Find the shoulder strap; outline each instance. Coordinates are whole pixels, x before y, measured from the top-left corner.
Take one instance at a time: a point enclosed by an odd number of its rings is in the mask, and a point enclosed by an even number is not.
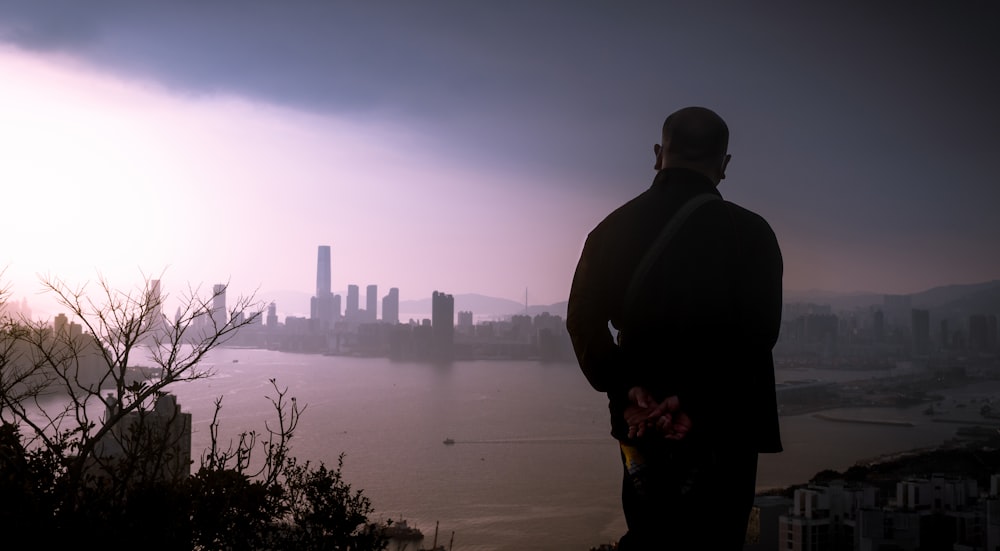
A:
[[[631,279],[625,295],[624,312],[629,312],[635,300],[642,283],[645,279],[654,262],[658,260],[668,243],[691,214],[701,206],[713,200],[721,200],[720,196],[710,193],[702,193],[691,198],[678,210],[662,230],[657,238],[650,247],[635,270]]]

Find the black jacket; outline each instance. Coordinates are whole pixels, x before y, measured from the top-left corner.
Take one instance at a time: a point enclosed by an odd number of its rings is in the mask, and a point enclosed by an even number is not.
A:
[[[567,325],[581,369],[594,389],[608,393],[613,435],[622,439],[628,431],[622,416],[629,387],[643,385],[660,398],[676,394],[692,420],[691,439],[717,446],[755,447],[759,452],[781,452],[775,393],[772,351],[780,327],[782,262],[779,246],[771,228],[761,216],[727,201],[711,201],[695,211],[675,234],[641,286],[631,311],[624,311],[624,298],[634,269],[669,220],[687,199],[702,193],[719,194],[712,182],[697,172],[679,168],[661,170],[649,189],[610,214],[589,234],[574,276],[568,306]],[[616,343],[607,322],[622,334]]]

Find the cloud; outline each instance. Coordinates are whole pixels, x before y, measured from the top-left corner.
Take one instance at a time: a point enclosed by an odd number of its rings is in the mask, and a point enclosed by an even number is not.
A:
[[[0,40],[31,50],[69,54],[109,73],[148,80],[184,96],[228,96],[336,117],[360,126],[385,124],[407,129],[409,144],[439,165],[472,166],[510,181],[509,193],[530,196],[537,185],[604,199],[610,205],[642,190],[652,177],[650,149],[666,111],[691,103],[714,107],[731,122],[735,159],[723,193],[771,217],[797,221],[786,234],[838,235],[849,247],[884,238],[887,246],[930,221],[949,236],[986,242],[1000,235],[1000,221],[983,216],[1000,198],[988,161],[1000,142],[999,74],[1000,34],[995,32],[1000,6],[992,3],[839,3],[821,7],[783,1],[760,6],[741,3],[634,2],[624,6],[594,1],[480,3],[454,0],[418,2],[243,1],[175,2],[13,0],[0,4]],[[976,220],[976,236],[961,236],[966,220]]]

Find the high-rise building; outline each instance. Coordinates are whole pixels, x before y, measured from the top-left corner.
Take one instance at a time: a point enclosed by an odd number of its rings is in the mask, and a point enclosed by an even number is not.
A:
[[[434,291],[432,295],[432,335],[434,355],[438,359],[451,359],[453,354],[454,336],[454,299],[452,295]]]
[[[365,320],[369,323],[374,323],[377,319],[377,306],[378,300],[377,293],[377,285],[368,285],[366,289],[366,307]]]
[[[66,328],[68,327],[68,318],[63,312],[55,316],[53,324],[54,334],[58,336],[59,335],[65,335],[67,332]]]
[[[972,351],[983,352],[996,350],[998,339],[998,327],[997,316],[993,314],[977,314],[969,316],[969,326],[968,339],[969,347]]]
[[[929,353],[931,349],[930,328],[930,320],[929,311],[925,309],[913,309],[911,321],[912,331],[913,352],[917,354],[925,354]]]
[[[346,301],[345,317],[347,321],[354,322],[358,322],[359,310],[359,289],[358,285],[350,284],[348,287],[348,291]]]
[[[399,324],[399,293],[398,288],[390,288],[389,293],[383,298],[382,307],[382,321],[389,324]]]
[[[278,317],[276,313],[276,302],[272,302],[268,305],[267,312],[267,318],[266,323],[267,327],[272,328],[276,328],[278,324]]]
[[[318,329],[323,330],[330,328],[339,315],[339,310],[333,295],[331,295],[317,296],[312,297],[310,301],[310,319],[314,321]]]
[[[228,320],[226,306],[226,285],[222,284],[217,284],[213,286],[213,303],[211,315],[212,322],[217,330],[225,326]]]
[[[164,316],[162,310],[162,301],[160,280],[151,280],[148,301],[152,305],[150,317],[150,332],[158,337],[165,329],[164,324]]]
[[[145,332],[142,338],[143,342],[148,345],[152,345],[164,338],[167,329],[167,325],[162,310],[162,301],[160,287],[160,280],[150,280],[146,292],[145,299],[149,314],[144,327]]]
[[[905,334],[910,328],[912,304],[911,295],[887,295],[883,295],[883,309],[885,317],[885,323],[891,331],[902,330]]]
[[[872,336],[874,341],[878,343],[884,342],[885,338],[885,317],[882,310],[877,310],[873,313],[872,330]]]
[[[460,333],[468,335],[472,335],[474,331],[474,319],[472,311],[459,311],[457,315],[457,328]]]
[[[182,411],[175,396],[169,393],[161,393],[156,397],[152,411],[134,411],[124,414],[96,443],[92,452],[97,461],[90,462],[89,473],[99,476],[112,472],[119,473],[141,473],[145,476],[152,476],[162,481],[176,481],[190,477],[191,454],[192,414]],[[105,399],[106,420],[120,414],[120,403],[109,393]],[[133,461],[126,464],[131,468],[127,470],[120,468],[131,457]],[[134,464],[137,459],[140,464]]]
[[[328,331],[340,315],[339,308],[335,308],[331,287],[331,267],[330,246],[322,245],[318,247],[317,261],[316,294],[310,300],[310,317],[314,328],[320,331]]]
[[[316,289],[315,297],[323,297],[331,295],[331,250],[329,245],[321,245],[318,247],[317,264]]]

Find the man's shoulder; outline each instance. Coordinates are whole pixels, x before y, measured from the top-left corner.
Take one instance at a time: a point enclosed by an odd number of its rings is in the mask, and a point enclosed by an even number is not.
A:
[[[728,212],[728,215],[732,217],[741,228],[753,230],[762,231],[773,234],[771,226],[763,216],[749,209],[731,201],[727,200],[720,202]]]
[[[733,232],[736,241],[745,254],[763,257],[780,256],[780,247],[777,236],[771,226],[763,216],[747,208],[730,201],[719,201],[718,209],[726,211],[726,216],[731,219]]]
[[[615,233],[635,227],[636,217],[650,210],[651,193],[650,190],[646,190],[618,207],[612,211],[591,230],[590,235],[598,235],[611,232]]]

